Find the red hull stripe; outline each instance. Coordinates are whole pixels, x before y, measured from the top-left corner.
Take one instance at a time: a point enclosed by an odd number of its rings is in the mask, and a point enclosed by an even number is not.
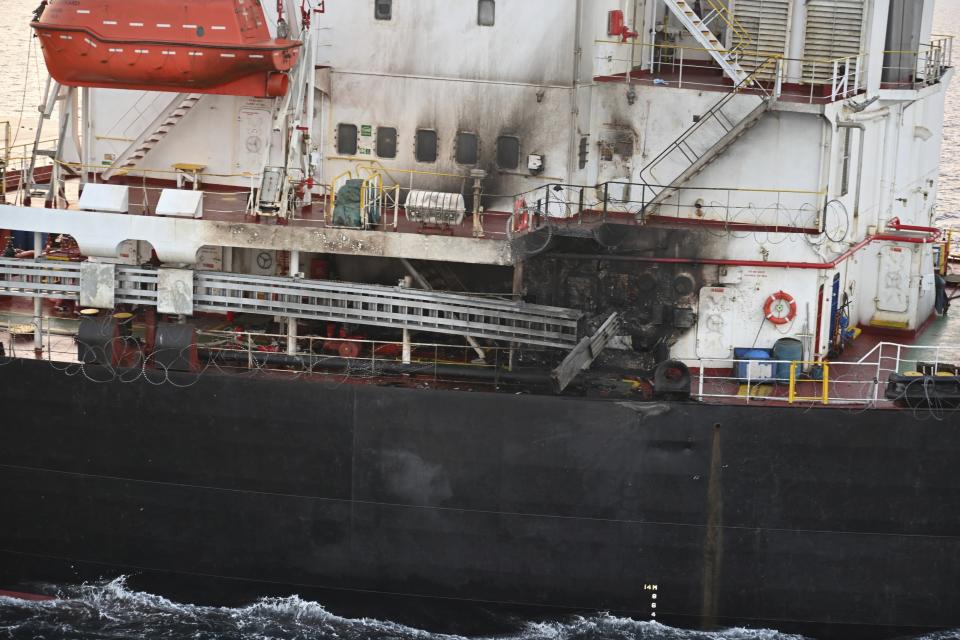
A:
[[[57,598],[51,596],[12,591],[0,590],[0,597],[4,597],[30,601],[45,601],[54,600]]]

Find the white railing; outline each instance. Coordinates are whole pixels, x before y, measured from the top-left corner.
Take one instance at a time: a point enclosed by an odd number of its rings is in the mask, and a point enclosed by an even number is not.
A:
[[[888,375],[892,373],[903,373],[909,371],[916,371],[916,363],[925,363],[937,367],[941,365],[960,365],[960,346],[926,345],[910,345],[888,342],[881,342],[859,360],[858,363],[876,362],[878,375]]]
[[[691,396],[699,401],[749,404],[757,402],[788,405],[874,406],[887,402],[884,394],[890,374],[916,372],[920,363],[936,371],[944,365],[960,365],[960,346],[926,346],[881,342],[858,360],[815,362],[751,359],[700,359],[686,362],[693,373]],[[239,331],[198,331],[199,346],[215,354],[201,366],[201,373],[213,367],[339,375],[372,376],[389,375],[384,366],[409,365],[409,371],[438,380],[450,377],[445,367],[452,365],[474,372],[483,381],[498,386],[508,378],[516,349],[509,347],[484,347],[485,357],[477,360],[473,347],[467,344],[378,340],[352,335],[334,337],[310,335],[298,337],[294,356],[302,366],[294,367],[285,358],[286,334]],[[0,315],[0,342],[7,357],[35,358],[34,332],[39,328],[41,349],[40,358],[54,363],[79,364],[75,338],[76,320],[44,317],[38,327],[32,315],[16,312]],[[145,369],[157,366],[155,355],[129,362],[124,366]],[[128,356],[139,350],[137,338],[117,338],[120,347],[131,347]],[[349,366],[326,371],[329,364],[349,362]],[[522,352],[529,354],[542,349],[525,347]],[[221,354],[240,356],[225,361]]]
[[[783,233],[793,230],[816,231],[818,223],[823,192],[783,189],[720,188],[680,187],[677,194],[670,202],[657,205],[655,212],[648,206],[657,193],[667,186],[619,181],[612,181],[597,185],[550,184],[518,195],[517,200],[525,218],[512,220],[512,233],[518,233],[522,228],[533,230],[550,223],[572,222],[577,223],[601,221],[627,214],[634,216],[654,213],[661,217],[721,224],[731,231],[745,226],[769,228],[769,233]]]
[[[831,102],[843,99],[857,94],[861,88],[861,79],[863,55],[853,57],[839,58],[832,61],[831,88],[830,98]]]
[[[760,401],[786,404],[801,403],[848,405],[873,405],[884,401],[884,390],[891,374],[917,371],[921,363],[936,372],[943,365],[960,365],[960,346],[928,346],[881,342],[858,360],[843,361],[839,360],[816,363],[799,363],[795,361],[743,359],[704,359],[686,362],[692,369],[696,369],[694,397],[701,400],[739,401],[745,403]],[[786,372],[791,365],[806,365],[806,375],[792,380]],[[743,375],[736,375],[737,364],[743,371]],[[822,367],[822,374],[813,368]],[[763,373],[768,366],[770,375]]]
[[[914,89],[937,83],[952,65],[953,36],[934,36],[934,40],[927,44],[920,45],[917,50],[888,50],[883,52],[882,84],[886,88]]]
[[[755,75],[762,85],[770,88],[775,96],[812,103],[832,102],[845,99],[865,90],[866,53],[835,58],[788,58],[781,54],[747,50],[721,52],[735,56],[748,72]],[[609,81],[621,78],[626,83],[649,81],[656,85],[680,88],[721,90],[728,91],[733,89],[728,82],[712,74],[717,68],[708,57],[709,51],[703,48],[661,43],[656,44],[605,40],[597,40],[597,67],[627,68],[626,72],[612,76],[599,75]],[[766,64],[771,59],[776,60],[776,64]]]
[[[696,387],[692,397],[701,400],[714,400],[735,401],[747,404],[758,401],[788,404],[851,405],[875,404],[881,397],[880,387],[887,383],[878,377],[876,363],[826,362],[814,364],[797,361],[779,360],[709,359],[688,363],[698,370],[694,380]],[[744,374],[738,376],[735,372],[737,365],[743,365]],[[769,366],[769,374],[763,372]]]

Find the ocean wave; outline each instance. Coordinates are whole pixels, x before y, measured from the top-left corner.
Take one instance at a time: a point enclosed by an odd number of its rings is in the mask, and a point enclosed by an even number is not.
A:
[[[178,603],[157,595],[131,590],[123,577],[114,580],[55,589],[59,598],[37,602],[0,597],[0,637],[12,640],[112,640],[116,639],[173,640],[469,640],[463,636],[432,633],[397,623],[366,618],[352,619],[333,614],[318,603],[302,599],[296,595],[280,598],[263,598],[247,606],[234,608],[201,606]],[[802,640],[800,636],[781,634],[775,631],[737,628],[714,632],[679,630],[658,623],[600,614],[595,616],[578,616],[561,621],[520,623],[516,632],[504,635],[488,636],[476,640]]]

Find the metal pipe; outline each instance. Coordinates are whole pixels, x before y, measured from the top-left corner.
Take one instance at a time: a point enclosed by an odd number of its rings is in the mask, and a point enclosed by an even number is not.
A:
[[[297,354],[297,337],[298,329],[296,317],[292,316],[287,319],[287,354],[292,355]],[[290,251],[289,272],[291,278],[297,278],[300,270],[300,252],[297,250]]]
[[[232,273],[233,269],[233,247],[227,246],[222,247],[223,253],[222,267],[224,272],[228,273]]]
[[[866,126],[862,123],[849,121],[837,121],[837,128],[856,129],[860,130],[860,135],[858,155],[858,174],[854,200],[853,217],[858,219],[861,196],[864,163],[865,137]]]
[[[92,143],[94,126],[91,111],[91,90],[85,87],[81,89],[81,106],[82,114],[81,127],[82,131],[80,157],[81,155],[80,180],[80,187],[81,193],[88,179],[88,167],[93,166],[92,155]]]
[[[573,60],[573,64],[570,106],[571,125],[569,130],[574,133],[570,136],[568,147],[568,168],[566,174],[569,181],[572,177],[578,166],[577,160],[579,129],[579,98],[578,94],[582,59],[582,41],[581,37],[582,23],[583,0],[576,0],[576,7]]]
[[[0,185],[0,203],[7,204],[7,180],[11,158],[12,129],[10,121],[4,122],[4,148],[2,185]]]
[[[305,187],[304,192],[304,203],[309,204],[312,200],[312,190],[310,186],[314,177],[311,165],[311,148],[314,136],[315,100],[316,59],[317,47],[317,35],[320,31],[314,27],[311,21],[304,39],[309,57],[309,67],[305,70],[306,92],[305,124],[308,144],[302,149]]]
[[[34,297],[34,345],[35,355],[37,359],[41,359],[43,351],[42,330],[42,298],[38,291],[38,295]],[[34,232],[34,261],[39,261],[42,251],[42,234],[39,232]]]
[[[899,217],[893,217],[887,224],[887,226],[895,230],[911,231],[932,234],[935,239],[939,239],[941,235],[941,230],[936,227],[926,226],[910,225],[902,224]]]
[[[402,331],[402,360],[403,364],[410,364],[412,360],[412,353],[411,334],[409,328],[404,328]],[[403,278],[399,283],[401,287],[406,288],[411,287],[413,280],[413,276],[409,275]]]

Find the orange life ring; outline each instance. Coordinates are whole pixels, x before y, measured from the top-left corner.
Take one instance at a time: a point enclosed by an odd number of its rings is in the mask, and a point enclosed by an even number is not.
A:
[[[529,215],[526,202],[524,198],[518,198],[514,204],[514,231],[526,231],[529,227]]]
[[[783,325],[792,321],[797,316],[797,304],[793,297],[789,294],[781,290],[769,296],[765,303],[763,308],[764,314],[767,320],[776,325]],[[783,313],[786,308],[786,314]]]

